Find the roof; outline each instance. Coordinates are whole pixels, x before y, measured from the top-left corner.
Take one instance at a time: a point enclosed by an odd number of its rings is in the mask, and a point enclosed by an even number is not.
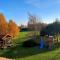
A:
[[[0,35],[0,38],[2,38],[6,35]]]
[[[6,34],[6,35],[1,38],[3,39],[7,39],[5,38],[11,37],[12,39],[12,35],[8,34]]]
[[[54,36],[50,36],[48,37],[52,37]]]

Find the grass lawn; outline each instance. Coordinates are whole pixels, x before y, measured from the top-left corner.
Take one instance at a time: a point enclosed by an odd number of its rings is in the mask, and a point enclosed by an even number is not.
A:
[[[21,32],[17,38],[13,40],[13,42],[14,46],[8,49],[0,50],[0,56],[2,57],[6,57],[11,59],[20,60],[60,60],[60,48],[59,47],[51,51],[44,49],[40,49],[39,46],[31,48],[25,48],[21,46],[22,42],[26,40],[27,34],[29,32]]]

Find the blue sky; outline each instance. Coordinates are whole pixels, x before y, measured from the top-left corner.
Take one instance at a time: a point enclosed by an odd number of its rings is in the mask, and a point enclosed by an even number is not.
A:
[[[0,13],[3,13],[6,18],[7,21],[9,21],[9,19],[13,19],[18,25],[21,24],[26,24],[28,21],[28,12],[29,12],[36,15],[40,18],[42,18],[42,21],[48,23],[50,23],[54,21],[56,19],[54,18],[59,18],[60,20],[60,0],[0,0]]]

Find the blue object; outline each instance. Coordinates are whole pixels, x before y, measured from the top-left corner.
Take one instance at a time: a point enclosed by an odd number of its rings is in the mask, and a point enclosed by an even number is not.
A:
[[[43,37],[41,37],[40,42],[40,47],[41,49],[44,48],[44,41]]]

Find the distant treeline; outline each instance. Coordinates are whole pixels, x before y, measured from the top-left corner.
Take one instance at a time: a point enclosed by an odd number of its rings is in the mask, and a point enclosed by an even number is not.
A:
[[[55,35],[60,34],[60,21],[56,20],[56,21],[52,23],[47,25],[46,28],[42,29],[40,33],[43,35]]]

